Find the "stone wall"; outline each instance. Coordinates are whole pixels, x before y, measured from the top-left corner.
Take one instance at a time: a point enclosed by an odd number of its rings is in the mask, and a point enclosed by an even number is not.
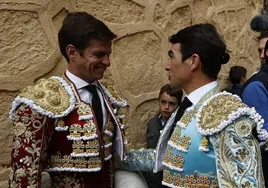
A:
[[[86,11],[104,21],[119,36],[113,45],[113,52],[111,56],[111,65],[103,81],[114,84],[119,94],[129,102],[126,120],[126,131],[130,147],[143,147],[145,142],[146,121],[157,112],[157,99],[159,88],[168,81],[164,67],[167,61],[168,37],[183,27],[198,23],[210,22],[215,25],[226,41],[231,57],[230,64],[224,65],[219,77],[220,85],[225,88],[228,84],[227,75],[230,65],[242,65],[247,67],[249,75],[255,71],[259,65],[256,34],[250,30],[249,23],[253,16],[259,14],[262,6],[262,0],[90,0],[0,0],[0,46],[0,121],[1,125],[0,144],[0,187],[7,187],[12,141],[12,125],[8,118],[8,113],[12,99],[17,95],[19,90],[27,85],[32,84],[39,78],[62,74],[67,64],[60,54],[57,44],[57,33],[66,14],[73,11]]]

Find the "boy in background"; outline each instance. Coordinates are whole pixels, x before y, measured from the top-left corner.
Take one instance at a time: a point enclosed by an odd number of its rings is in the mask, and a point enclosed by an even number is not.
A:
[[[237,95],[241,97],[241,96],[243,89],[243,85],[246,83],[247,79],[247,75],[246,77],[247,71],[244,67],[240,66],[233,66],[230,68],[229,77],[229,78],[233,85],[231,89],[227,89],[226,91]]]
[[[165,84],[160,90],[159,97],[159,113],[148,121],[147,126],[147,148],[154,149],[156,148],[161,132],[165,125],[165,124],[171,115],[177,108],[180,105],[183,94],[182,90],[172,90],[169,84]],[[144,176],[150,188],[159,188],[164,187],[162,184],[163,172],[154,173],[152,172],[144,172]]]

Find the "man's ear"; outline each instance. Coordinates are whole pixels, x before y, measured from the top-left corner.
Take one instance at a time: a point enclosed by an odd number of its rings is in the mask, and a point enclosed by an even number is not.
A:
[[[244,76],[242,76],[240,80],[240,84],[242,84],[242,85],[246,83],[247,79],[246,75]]]
[[[265,55],[268,56],[268,48],[265,52]]]
[[[75,47],[71,44],[67,45],[66,49],[66,53],[70,60],[74,60],[77,54],[77,51]]]
[[[192,59],[190,66],[190,67],[192,71],[197,69],[201,64],[200,58],[198,54],[193,54],[191,57],[191,61]]]

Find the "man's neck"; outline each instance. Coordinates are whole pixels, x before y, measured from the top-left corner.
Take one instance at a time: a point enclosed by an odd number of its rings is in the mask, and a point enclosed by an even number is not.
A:
[[[216,80],[213,79],[205,78],[202,78],[198,79],[194,79],[190,82],[186,84],[188,85],[183,88],[186,94],[188,95],[197,89],[205,85],[214,81]]]
[[[80,72],[70,66],[69,66],[67,70],[72,74],[80,79],[81,79],[89,84],[93,83],[95,80],[90,80],[85,77],[82,77],[84,76],[80,74]]]

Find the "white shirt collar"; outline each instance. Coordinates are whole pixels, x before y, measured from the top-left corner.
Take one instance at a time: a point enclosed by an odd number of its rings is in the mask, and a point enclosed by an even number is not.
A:
[[[87,86],[87,85],[91,85],[92,84],[96,85],[96,82],[94,82],[90,84],[80,78],[73,74],[68,70],[66,70],[66,75],[75,86],[77,90],[81,89]]]
[[[162,126],[165,126],[165,123],[167,123],[162,120],[162,117],[161,112],[158,117],[160,121]]]
[[[217,86],[217,84],[218,86],[217,81],[212,81],[214,82],[211,82],[195,90],[188,95],[187,94],[187,98],[194,104],[192,105],[196,105],[201,98],[209,91],[213,88]]]

